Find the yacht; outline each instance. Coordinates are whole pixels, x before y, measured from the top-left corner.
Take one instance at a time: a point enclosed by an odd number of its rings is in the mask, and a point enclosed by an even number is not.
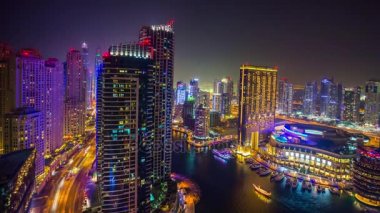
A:
[[[264,195],[268,197],[271,197],[271,192],[266,191],[259,186],[258,186],[254,184],[252,184],[255,190],[255,191],[259,192],[259,193]]]

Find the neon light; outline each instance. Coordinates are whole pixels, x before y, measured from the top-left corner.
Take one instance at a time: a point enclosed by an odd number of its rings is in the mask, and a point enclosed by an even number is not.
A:
[[[298,132],[290,130],[286,128],[284,128],[286,132],[297,135],[298,136],[302,137],[307,138],[308,135]]]
[[[308,134],[317,135],[321,135],[321,137],[324,133],[322,131],[309,129],[305,129],[305,133]]]

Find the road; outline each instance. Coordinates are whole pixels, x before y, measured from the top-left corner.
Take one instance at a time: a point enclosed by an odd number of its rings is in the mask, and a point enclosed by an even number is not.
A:
[[[84,198],[84,193],[87,181],[89,180],[88,173],[90,170],[95,159],[95,136],[89,140],[88,144],[78,151],[64,167],[58,171],[56,173],[47,184],[41,193],[33,199],[32,204],[31,212],[47,212],[54,212],[67,213],[82,212],[82,205]]]

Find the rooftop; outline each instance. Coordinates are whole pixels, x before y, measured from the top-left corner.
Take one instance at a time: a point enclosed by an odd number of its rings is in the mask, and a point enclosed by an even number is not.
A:
[[[24,149],[26,150],[22,150],[13,152],[0,156],[0,183],[6,182],[13,178],[17,173],[25,162],[33,152],[33,149]]]
[[[353,137],[350,133],[332,128],[311,125],[301,124],[285,124],[281,134],[278,134],[273,137],[279,142],[282,143],[294,144],[312,147],[339,154],[350,155],[355,154],[356,152],[357,139],[353,140]]]

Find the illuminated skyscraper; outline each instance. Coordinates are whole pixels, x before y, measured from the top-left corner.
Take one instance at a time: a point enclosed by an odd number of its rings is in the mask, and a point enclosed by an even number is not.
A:
[[[293,97],[293,84],[289,83],[287,79],[282,79],[279,81],[278,96],[278,107],[277,109],[280,113],[288,115],[292,113]]]
[[[5,141],[4,146],[5,153],[9,153],[26,149],[35,148],[36,152],[35,167],[35,175],[37,176],[43,174],[44,170],[45,163],[44,156],[44,145],[43,132],[44,124],[42,119],[43,113],[34,109],[30,107],[23,108],[18,108],[10,113],[5,115],[4,136]]]
[[[80,51],[74,49],[70,49],[66,56],[65,85],[65,117],[64,115],[65,123],[64,132],[65,136],[73,137],[80,136],[84,135],[85,129],[86,103],[86,71],[84,68],[82,56]]]
[[[198,138],[203,139],[207,138],[209,134],[209,126],[210,120],[209,113],[209,109],[201,104],[196,108],[195,113],[195,121],[194,132],[194,136]]]
[[[318,89],[317,82],[315,81],[311,82],[307,82],[305,86],[303,104],[303,114],[308,115],[314,115],[316,112],[316,108],[318,96]]]
[[[62,145],[63,141],[64,115],[64,96],[63,73],[63,68],[61,64],[58,59],[50,58],[45,61],[46,81],[46,111],[45,115],[46,121],[46,131],[45,133],[46,137],[45,149],[47,152],[54,153],[54,151]]]
[[[375,126],[380,126],[380,80],[370,80],[366,82],[365,93],[366,98],[365,105],[365,124]]]
[[[22,49],[17,53],[16,60],[15,81],[11,81],[16,85],[15,94],[15,107],[8,116],[6,123],[8,123],[8,136],[4,136],[12,139],[16,143],[20,140],[26,140],[26,143],[31,145],[19,146],[18,148],[24,149],[33,146],[36,148],[36,175],[41,175],[44,171],[44,159],[46,139],[46,130],[47,126],[46,119],[46,114],[51,113],[46,110],[47,105],[50,105],[50,99],[47,99],[47,87],[45,61],[37,50],[31,49]],[[27,138],[14,139],[18,137],[18,134],[26,134]],[[17,146],[12,148],[12,151],[16,151]]]
[[[277,74],[278,69],[275,67],[271,67],[247,65],[242,65],[240,68],[239,105],[238,137],[240,145],[245,146],[251,146],[254,139],[255,132],[266,133],[270,132],[274,128],[274,124],[276,104]]]
[[[147,45],[152,47],[153,57],[154,62],[157,67],[156,77],[155,78],[156,86],[155,91],[156,95],[155,112],[155,127],[154,125],[155,133],[155,140],[153,148],[153,171],[154,179],[159,180],[170,178],[171,168],[172,142],[172,113],[174,100],[173,99],[173,85],[174,63],[174,40],[173,21],[171,21],[165,25],[160,25],[144,26],[140,31],[140,44]]]
[[[333,81],[327,78],[323,78],[321,82],[320,97],[320,115],[322,116],[329,117],[329,114],[336,114],[336,105],[335,100],[330,96],[335,95],[335,89],[336,89],[334,84]],[[333,104],[331,107],[330,104],[333,103]]]
[[[85,78],[86,84],[86,106],[87,108],[91,108],[92,98],[92,90],[93,84],[92,86],[93,73],[91,69],[89,69],[89,59],[88,46],[86,42],[83,42],[81,46],[81,54],[84,72],[86,73],[86,80]]]
[[[92,93],[93,97],[93,100],[95,100],[96,94],[96,79],[98,75],[98,72],[101,68],[101,64],[102,66],[103,61],[100,50],[100,48],[97,48],[95,56],[95,63],[93,77],[93,86],[92,90],[93,94]]]
[[[214,82],[214,86],[213,90],[214,94],[217,93],[215,94],[220,94],[224,92],[224,86],[223,82],[219,80],[215,80]]]
[[[200,88],[199,90],[199,79],[194,78],[190,80],[189,89],[189,97],[195,99],[193,100],[197,101]]]
[[[210,93],[207,91],[200,91],[198,95],[198,99],[197,103],[202,104],[204,104],[202,105],[209,108],[213,107],[209,104],[211,104],[210,99]]]
[[[0,43],[0,155],[5,153],[3,148],[4,144],[3,136],[4,128],[4,118],[5,114],[10,112],[15,106],[15,85],[14,81],[15,75],[15,56],[10,47],[6,44]]]
[[[355,87],[357,88],[345,88],[344,91],[344,105],[343,116],[343,120],[353,122],[358,122],[359,120],[359,114],[360,98],[361,92],[360,87]]]
[[[186,83],[185,83],[181,81],[179,81],[178,83],[177,81],[176,96],[176,104],[179,105],[183,105],[186,99],[187,89]]]
[[[102,204],[102,212],[151,212],[150,198],[152,191],[152,183],[154,179],[152,145],[154,141],[154,134],[155,128],[154,124],[155,82],[155,65],[148,47],[135,44],[125,44],[111,47],[109,53],[105,55],[103,67],[97,78],[97,115],[96,128],[97,150],[97,162]]]
[[[182,117],[184,126],[190,129],[190,130],[194,130],[194,126],[195,108],[195,101],[193,99],[185,101],[184,106],[183,104]]]
[[[214,93],[212,99],[212,110],[215,111],[220,112],[221,114],[222,110],[222,98],[220,93]]]

